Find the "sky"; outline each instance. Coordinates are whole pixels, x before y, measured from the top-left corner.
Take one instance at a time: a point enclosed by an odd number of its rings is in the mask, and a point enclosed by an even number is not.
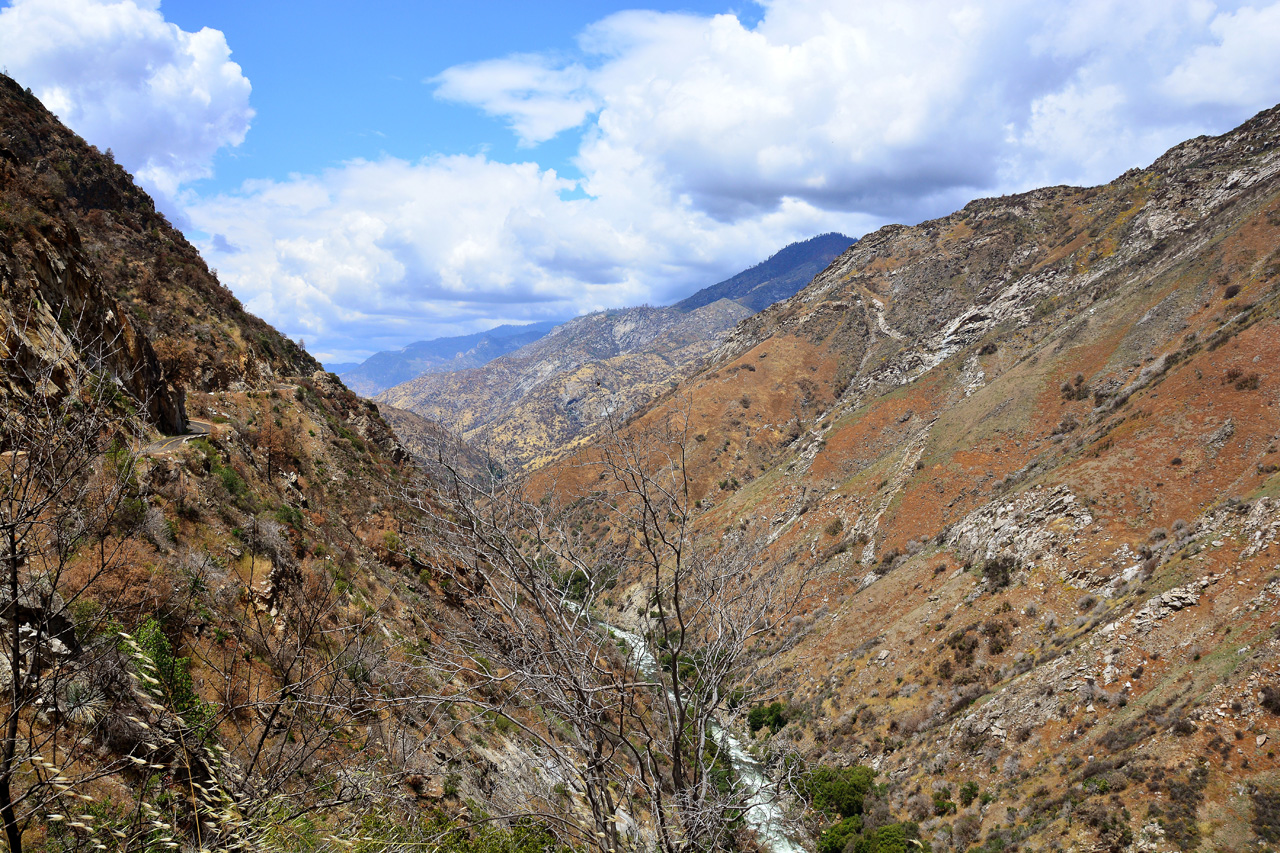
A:
[[[112,150],[246,305],[330,365],[429,338],[642,303],[665,304],[760,261],[788,243],[834,229],[855,237],[892,222],[912,223],[953,211],[971,200],[1050,184],[1102,184],[1194,135],[1224,132],[1280,100],[1280,2],[1215,0],[894,0],[785,0],[625,4],[616,2],[396,2],[287,4],[225,0],[9,0],[0,4],[0,64],[90,143]]]

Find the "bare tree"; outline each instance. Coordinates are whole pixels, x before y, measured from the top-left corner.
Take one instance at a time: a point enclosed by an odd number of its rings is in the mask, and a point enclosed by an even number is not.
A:
[[[456,689],[438,696],[514,722],[553,764],[553,772],[579,794],[589,821],[546,803],[529,806],[568,840],[604,851],[655,848],[668,853],[719,848],[751,804],[752,790],[735,775],[726,749],[726,733],[773,658],[762,642],[801,601],[809,578],[800,570],[770,562],[757,542],[727,540],[712,548],[698,542],[692,503],[687,403],[649,415],[647,428],[610,421],[575,477],[593,484],[590,492],[565,493],[554,486],[536,497],[524,481],[469,483],[447,464],[436,465],[433,498],[421,497],[418,507],[433,520],[427,534],[447,547],[450,558],[435,569],[456,604],[460,630],[437,648],[433,663]],[[611,628],[594,617],[608,587],[643,589],[644,607],[629,632]],[[610,541],[594,539],[574,524],[574,511],[587,506],[609,513],[620,535]]]
[[[227,783],[236,794],[246,819],[280,808],[286,793],[288,801],[282,810],[286,819],[338,805],[360,792],[334,790],[331,784],[340,767],[370,769],[376,749],[369,738],[355,735],[357,728],[385,727],[381,672],[388,652],[368,614],[348,619],[334,580],[321,568],[296,564],[281,546],[269,550],[273,564],[268,576],[252,586],[246,614],[234,621],[235,634],[196,648],[221,698],[215,724],[228,751],[227,764],[235,769]],[[272,522],[262,521],[260,530],[271,529]],[[213,568],[205,564],[205,574],[214,574]]]
[[[145,519],[145,507],[137,498],[135,462],[142,443],[140,412],[146,403],[129,398],[126,382],[111,373],[102,349],[76,346],[72,335],[32,346],[24,329],[12,329],[0,365],[10,391],[0,424],[0,618],[3,623],[0,717],[0,816],[9,851],[21,851],[23,831],[35,814],[74,793],[71,784],[117,771],[120,767],[93,761],[96,770],[84,770],[80,733],[93,728],[108,697],[98,676],[121,663],[114,648],[83,648],[75,619],[90,633],[106,609],[88,606],[130,569],[131,537]]]

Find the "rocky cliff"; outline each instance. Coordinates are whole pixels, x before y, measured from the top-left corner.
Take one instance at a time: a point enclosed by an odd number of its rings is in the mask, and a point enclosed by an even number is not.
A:
[[[153,203],[110,156],[86,144],[10,78],[0,75],[0,113],[4,119],[0,145],[0,231],[4,236],[5,277],[15,288],[40,289],[50,317],[55,315],[70,333],[78,322],[86,339],[104,333],[103,341],[119,341],[124,359],[135,365],[158,425],[175,429],[181,421],[179,388],[212,389],[238,383],[248,386],[281,375],[310,374],[321,366],[284,336],[244,310],[186,240],[156,211]]]

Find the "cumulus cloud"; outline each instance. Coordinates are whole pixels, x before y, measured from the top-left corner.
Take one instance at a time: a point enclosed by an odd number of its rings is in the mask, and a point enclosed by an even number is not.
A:
[[[1223,131],[1280,98],[1280,2],[1246,4],[1224,0],[1080,0],[1048,7],[1032,0],[766,0],[760,22],[750,27],[736,17],[629,11],[607,17],[580,33],[577,53],[507,56],[450,68],[428,81],[438,98],[472,106],[505,123],[523,146],[534,147],[564,132],[578,134],[575,182],[530,163],[501,163],[478,157],[352,163],[317,176],[247,186],[239,193],[195,205],[191,215],[222,243],[206,248],[253,308],[343,358],[429,335],[645,301],[663,302],[735,271],[793,239],[833,228],[856,234],[889,221],[914,221],[948,212],[978,195],[1017,191],[1044,184],[1105,182],[1193,134]]]
[[[749,27],[730,14],[710,18],[649,12],[621,12],[592,25],[580,38],[582,56],[556,66],[554,57],[523,57],[471,64],[436,77],[440,97],[467,101],[505,120],[528,142],[589,122],[579,156],[588,192],[604,191],[639,166],[717,219],[732,222],[796,198],[824,208],[913,220],[962,202],[975,193],[1027,188],[1043,181],[1095,184],[1150,159],[1188,133],[1218,129],[1280,99],[1280,7],[1199,0],[1086,0],[1049,6],[1028,0],[910,0],[889,4],[873,0],[771,0],[757,26]]]
[[[549,140],[564,130],[579,126],[599,105],[587,87],[589,72],[578,63],[556,68],[551,57],[523,55],[452,67],[428,82],[435,85],[436,95],[442,99],[478,106],[488,115],[504,118],[525,147]]]
[[[734,272],[792,240],[833,229],[856,235],[891,221],[912,222],[951,211],[973,198],[1051,184],[1102,183],[1193,135],[1222,132],[1280,99],[1280,0],[1074,0],[1053,4],[1022,0],[765,0],[757,24],[734,17],[633,11],[608,16],[580,32],[575,50],[499,57],[446,69],[425,83],[438,99],[480,110],[506,126],[528,153],[527,162],[501,162],[477,155],[349,162],[315,175],[252,182],[219,197],[183,196],[185,214],[209,238],[200,246],[247,305],[330,360],[349,360],[425,337],[642,302],[664,303]],[[17,0],[0,14],[0,52],[12,69],[87,137],[109,145],[154,188],[167,193],[207,171],[214,150],[242,140],[250,119],[249,86],[216,31],[186,33],[164,22],[155,0]],[[577,146],[572,180],[538,163],[541,144],[556,137]]]
[[[497,323],[563,318],[587,311],[666,300],[715,280],[724,269],[775,249],[779,234],[792,239],[830,229],[831,215],[804,204],[728,227],[674,198],[652,181],[610,198],[564,198],[576,184],[532,163],[501,163],[481,155],[352,162],[318,175],[251,183],[236,193],[198,201],[187,209],[196,227],[214,236],[201,248],[250,309],[309,342],[309,348],[325,361],[345,361],[420,339],[487,328]]]
[[[156,0],[15,0],[0,12],[0,53],[11,76],[33,91],[56,114],[82,136],[113,152],[172,213],[179,184],[209,175],[215,151],[242,143],[254,112],[249,107],[250,84],[230,57],[230,50],[222,32],[206,28],[191,34],[165,21]]]

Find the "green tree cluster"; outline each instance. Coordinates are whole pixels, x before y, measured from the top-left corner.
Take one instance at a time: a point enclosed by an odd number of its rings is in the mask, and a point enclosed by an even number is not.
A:
[[[874,771],[864,766],[842,767],[818,766],[803,773],[798,780],[797,790],[809,803],[812,809],[838,821],[826,829],[818,838],[817,853],[905,853],[909,850],[930,850],[929,845],[920,838],[918,825],[912,822],[890,823],[877,826],[869,826],[863,810],[868,796],[883,795],[883,790],[877,790]]]

